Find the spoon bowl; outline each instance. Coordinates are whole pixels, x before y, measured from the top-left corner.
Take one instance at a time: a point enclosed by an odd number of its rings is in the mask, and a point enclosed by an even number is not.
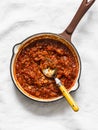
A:
[[[43,69],[42,71],[45,76],[49,78],[54,78],[56,75],[57,69],[56,68],[54,69],[46,68],[48,69]]]

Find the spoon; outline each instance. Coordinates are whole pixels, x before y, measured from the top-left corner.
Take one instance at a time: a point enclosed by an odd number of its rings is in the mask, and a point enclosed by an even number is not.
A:
[[[49,78],[54,78],[54,79],[56,83],[59,87],[59,88],[61,91],[63,95],[66,99],[69,104],[74,111],[77,112],[79,109],[78,105],[76,103],[65,87],[63,86],[60,80],[60,78],[59,80],[56,76],[57,69],[55,68],[56,69],[46,68],[48,69],[43,69],[42,71],[45,76]]]

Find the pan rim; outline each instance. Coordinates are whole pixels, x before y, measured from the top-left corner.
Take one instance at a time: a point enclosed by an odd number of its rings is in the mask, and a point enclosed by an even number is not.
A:
[[[25,92],[20,89],[20,88],[16,83],[13,72],[13,65],[14,59],[16,55],[15,56],[14,50],[15,46],[21,45],[20,46],[22,45],[23,47],[23,43],[24,44],[29,40],[35,37],[46,35],[49,35],[47,36],[51,35],[62,39],[72,46],[76,53],[78,57],[79,65],[79,70],[77,78],[77,80],[76,80],[78,85],[76,89],[72,90],[71,89],[74,87],[71,87],[71,88],[69,92],[71,92],[76,91],[79,87],[80,83],[79,85],[79,81],[81,73],[81,62],[79,54],[77,50],[73,44],[69,42],[60,35],[58,34],[52,33],[48,33],[44,32],[46,33],[40,33],[32,35],[28,37],[21,42],[17,44],[15,44],[12,50],[12,55],[10,65],[10,71],[11,77],[13,82],[16,87],[16,89],[17,87],[19,91],[27,97],[36,101],[43,102],[51,102],[56,101],[63,98],[63,96],[60,96],[56,98],[44,99],[34,97],[27,94],[25,90]]]

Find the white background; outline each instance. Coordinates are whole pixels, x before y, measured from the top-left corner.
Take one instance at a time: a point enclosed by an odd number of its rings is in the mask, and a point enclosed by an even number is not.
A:
[[[81,21],[79,25],[75,31],[72,38],[73,43],[77,49],[80,55],[82,63],[82,71],[80,81],[80,88],[76,92],[72,93],[73,97],[77,102],[80,108],[80,111],[76,113],[72,111],[65,100],[65,99],[52,103],[47,103],[47,104],[36,102],[27,98],[18,91],[14,85],[11,79],[10,74],[10,62],[12,54],[12,49],[15,44],[19,43],[28,37],[32,35],[37,33],[44,32],[61,33],[67,27],[78,8],[82,0],[0,0],[0,130],[28,130],[32,129],[33,130],[37,130],[41,129],[44,130],[98,130],[98,1],[96,0],[95,4],[93,5]]]

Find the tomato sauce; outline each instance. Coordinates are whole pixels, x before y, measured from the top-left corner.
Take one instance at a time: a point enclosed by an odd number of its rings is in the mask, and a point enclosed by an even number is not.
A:
[[[70,50],[64,45],[60,42],[55,40],[53,40],[46,38],[48,39],[43,39],[34,41],[34,42],[27,46],[22,49],[19,53],[15,60],[15,73],[17,80],[23,89],[31,95],[38,98],[47,99],[58,97],[62,95],[59,89],[54,80],[55,79],[49,78],[48,78],[42,73],[42,69],[45,69],[49,67],[52,69],[57,68],[57,78],[59,78],[64,86],[69,90],[74,84],[75,81],[77,77],[78,71],[78,64],[75,58]]]

